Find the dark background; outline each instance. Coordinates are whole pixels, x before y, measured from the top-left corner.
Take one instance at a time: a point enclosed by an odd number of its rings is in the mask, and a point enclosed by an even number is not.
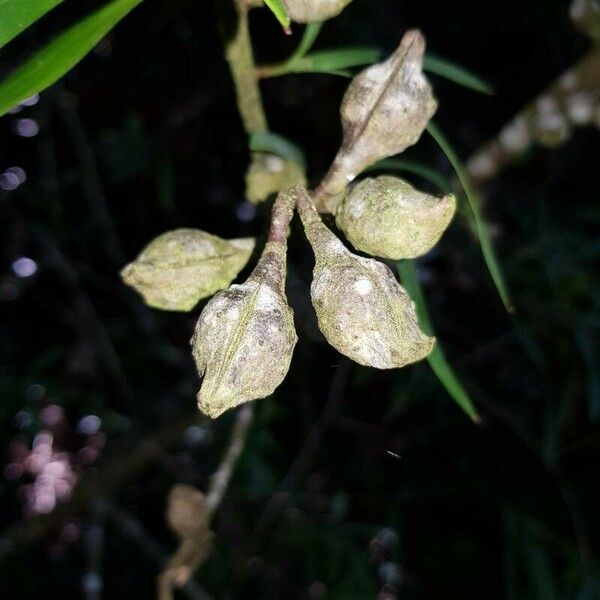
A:
[[[299,341],[289,375],[273,397],[256,402],[256,416],[244,455],[215,522],[215,549],[195,580],[214,599],[293,599],[538,600],[599,598],[600,412],[598,238],[598,130],[580,128],[559,150],[533,149],[483,189],[487,216],[518,312],[507,316],[485,268],[478,244],[460,218],[418,267],[439,339],[481,413],[482,425],[474,426],[449,397],[425,363],[389,373],[369,370],[345,361],[320,339],[308,299],[312,255],[296,222],[290,244],[289,296],[297,317]],[[161,559],[177,547],[164,522],[164,500],[172,484],[184,481],[205,489],[227,440],[232,414],[211,423],[195,412],[195,396],[199,383],[187,344],[199,311],[178,315],[150,310],[118,278],[119,269],[158,233],[181,226],[198,227],[228,238],[263,234],[269,209],[254,210],[243,200],[247,147],[209,2],[146,0],[74,70],[32,106],[0,119],[0,171],[19,165],[27,177],[15,190],[0,190],[0,431],[4,474],[0,479],[0,597],[5,598],[91,598],[101,582],[103,598],[151,598]],[[585,52],[590,43],[569,24],[567,3],[557,0],[467,3],[355,0],[342,16],[325,24],[315,48],[361,44],[393,49],[407,27],[420,27],[432,52],[470,68],[494,85],[495,96],[480,95],[431,75],[440,106],[436,119],[464,158],[482,145],[516,112]],[[324,173],[340,141],[338,106],[348,80],[327,75],[295,75],[262,83],[270,127],[305,148],[312,184]],[[39,432],[50,432],[57,462],[73,470],[66,487],[80,479],[91,491],[65,510],[43,517],[33,477],[19,469],[47,439]],[[96,4],[68,1],[2,51],[0,74]],[[301,32],[287,39],[266,9],[251,14],[257,62],[276,62],[291,53]],[[405,155],[452,177],[447,161],[427,135]],[[35,260],[37,272],[19,278],[13,267],[20,256]],[[40,130],[33,138],[16,134],[16,122],[34,118]],[[147,440],[158,434],[169,439],[161,452]],[[195,587],[187,597],[205,598]]]

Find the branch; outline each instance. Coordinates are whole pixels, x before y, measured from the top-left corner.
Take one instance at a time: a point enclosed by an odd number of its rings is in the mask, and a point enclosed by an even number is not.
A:
[[[167,518],[171,527],[180,538],[180,545],[156,580],[158,600],[174,600],[174,590],[186,586],[191,579],[196,569],[200,567],[210,553],[213,535],[210,529],[210,523],[224,496],[245,444],[247,436],[253,416],[253,405],[249,402],[238,410],[227,449],[224,454],[217,470],[212,477],[206,496],[191,486],[177,485],[173,487],[169,496]]]
[[[248,15],[250,7],[245,0],[232,0],[235,11],[231,11],[231,5],[224,0],[216,0],[220,18],[225,47],[225,57],[228,63],[234,83],[238,108],[246,133],[249,135],[257,131],[264,131],[268,128],[257,77],[255,70],[255,66],[249,30]],[[233,35],[229,34],[232,23],[234,27]]]

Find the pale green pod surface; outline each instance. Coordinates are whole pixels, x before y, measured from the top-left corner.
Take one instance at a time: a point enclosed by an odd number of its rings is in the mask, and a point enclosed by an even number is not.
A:
[[[121,272],[123,281],[140,293],[148,305],[159,309],[177,311],[189,311],[201,300],[228,286],[246,264],[251,256],[255,243],[253,238],[245,238],[226,240],[198,229],[177,229],[163,234],[154,239],[140,254],[135,261],[125,266]]]
[[[233,285],[216,295],[202,311],[191,342],[194,357],[199,373],[204,376],[197,398],[199,408],[213,419],[227,410],[243,403],[268,396],[279,386],[288,371],[297,338],[293,320],[293,313],[286,300],[284,288],[286,266],[285,255],[285,236],[272,234],[276,223],[280,235],[282,228],[287,231],[292,212],[291,204],[276,203],[273,213],[272,232],[257,267],[247,281],[241,285]]]
[[[336,223],[354,247],[369,254],[395,260],[418,257],[428,252],[439,240],[453,218],[456,208],[456,197],[450,194],[442,197],[436,197],[419,191],[402,179],[390,176],[363,179],[349,193],[337,210]]]
[[[296,162],[268,153],[255,153],[246,173],[246,197],[252,204],[258,204],[268,199],[271,195],[295,185],[307,185],[303,170]]]
[[[303,23],[327,20],[338,15],[353,0],[284,0],[284,4],[291,20],[299,23]]]
[[[411,30],[404,35],[397,50],[386,60],[362,71],[353,79],[344,96],[340,109],[343,132],[343,141],[326,177],[316,191],[316,197],[320,207],[334,214],[339,194],[366,168],[384,158],[400,153],[417,142],[438,107],[431,88],[422,70],[425,41],[420,31]]]
[[[316,259],[311,288],[311,297],[317,315],[319,327],[329,343],[340,352],[360,364],[382,369],[398,368],[425,358],[433,348],[436,339],[425,335],[419,327],[414,304],[388,267],[379,261],[360,257],[348,251],[338,238],[323,224],[307,195],[298,194],[298,208]]]

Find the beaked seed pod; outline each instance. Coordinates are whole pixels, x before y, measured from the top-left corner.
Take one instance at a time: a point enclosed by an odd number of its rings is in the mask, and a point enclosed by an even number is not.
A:
[[[293,313],[285,298],[286,250],[286,237],[293,210],[293,199],[282,193],[278,197],[273,208],[270,235],[262,255],[254,271],[244,284],[231,286],[214,297],[202,311],[191,341],[194,358],[199,372],[204,378],[197,397],[199,408],[213,419],[225,411],[242,403],[268,396],[278,387],[287,373],[297,338],[293,321]]]
[[[271,195],[295,185],[306,185],[306,180],[302,167],[292,160],[286,160],[278,156],[267,153],[255,153],[246,173],[246,197],[252,204],[258,204],[268,199]]]
[[[355,248],[372,255],[396,260],[421,256],[426,253],[436,244],[451,221],[456,209],[456,198],[451,194],[439,198],[419,191],[400,178],[388,176],[363,179],[352,189],[337,210],[335,222]]]
[[[284,4],[291,20],[299,23],[303,23],[327,20],[338,15],[352,0],[284,0]]]
[[[386,265],[376,260],[359,257],[348,251],[342,243],[323,223],[306,191],[300,188],[294,188],[297,205],[307,236],[315,255],[315,263],[311,293],[320,329],[329,343],[340,352],[360,364],[382,369],[397,368],[422,359],[430,353],[435,343],[435,338],[425,335],[419,328],[414,304]]]
[[[245,238],[226,240],[198,229],[177,229],[160,235],[147,245],[134,262],[125,266],[121,272],[122,280],[141,294],[147,305],[160,309],[178,311],[189,311],[201,300],[228,286],[247,262],[252,253],[255,242],[253,238]]]
[[[354,178],[366,168],[382,159],[401,152],[417,142],[437,107],[437,102],[433,96],[431,87],[422,71],[425,40],[419,31],[411,30],[404,35],[398,48],[387,60],[367,68],[355,77],[346,91],[340,110],[343,130],[343,141],[328,173],[315,193],[318,206],[334,213],[336,198]]]

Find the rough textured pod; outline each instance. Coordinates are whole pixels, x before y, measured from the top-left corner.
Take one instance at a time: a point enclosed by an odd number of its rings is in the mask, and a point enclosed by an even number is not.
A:
[[[450,194],[440,198],[419,191],[401,179],[389,176],[364,179],[353,188],[338,208],[335,222],[355,248],[372,255],[396,260],[421,256],[429,251],[439,240],[453,218],[456,208],[456,198]]]
[[[272,154],[255,153],[246,174],[246,197],[252,204],[258,204],[268,199],[271,195],[295,185],[307,185],[303,170],[296,162],[284,159]]]
[[[382,159],[401,152],[417,142],[428,122],[436,111],[437,105],[431,87],[422,71],[425,40],[419,31],[411,30],[404,35],[398,48],[387,60],[367,68],[355,77],[348,88],[341,105],[341,115],[343,131],[343,140],[337,155],[324,181],[316,191],[317,202],[321,208],[334,212],[323,197],[335,198],[364,169]]]
[[[326,20],[338,15],[353,0],[284,0],[284,4],[287,10],[289,16],[294,22],[303,23]]]
[[[295,188],[297,206],[316,259],[311,288],[311,297],[317,316],[319,327],[329,343],[341,353],[361,364],[382,369],[401,367],[425,358],[432,350],[436,339],[424,334],[419,327],[414,305],[389,268],[379,261],[360,257],[348,251],[338,238],[323,224],[306,192],[300,188]]]
[[[269,240],[253,273],[244,284],[232,286],[216,295],[202,311],[191,341],[193,353],[199,373],[204,376],[197,398],[200,409],[213,418],[242,403],[268,396],[280,385],[288,370],[297,338],[293,321],[293,313],[287,302],[284,289],[286,265],[286,236],[294,206],[287,196],[280,194],[274,206]]]
[[[135,261],[125,266],[121,272],[123,281],[140,293],[149,306],[165,310],[182,311],[189,311],[201,300],[228,286],[248,261],[252,253],[255,243],[253,238],[245,238],[226,240],[198,229],[177,229],[163,234],[154,239],[140,254]]]

